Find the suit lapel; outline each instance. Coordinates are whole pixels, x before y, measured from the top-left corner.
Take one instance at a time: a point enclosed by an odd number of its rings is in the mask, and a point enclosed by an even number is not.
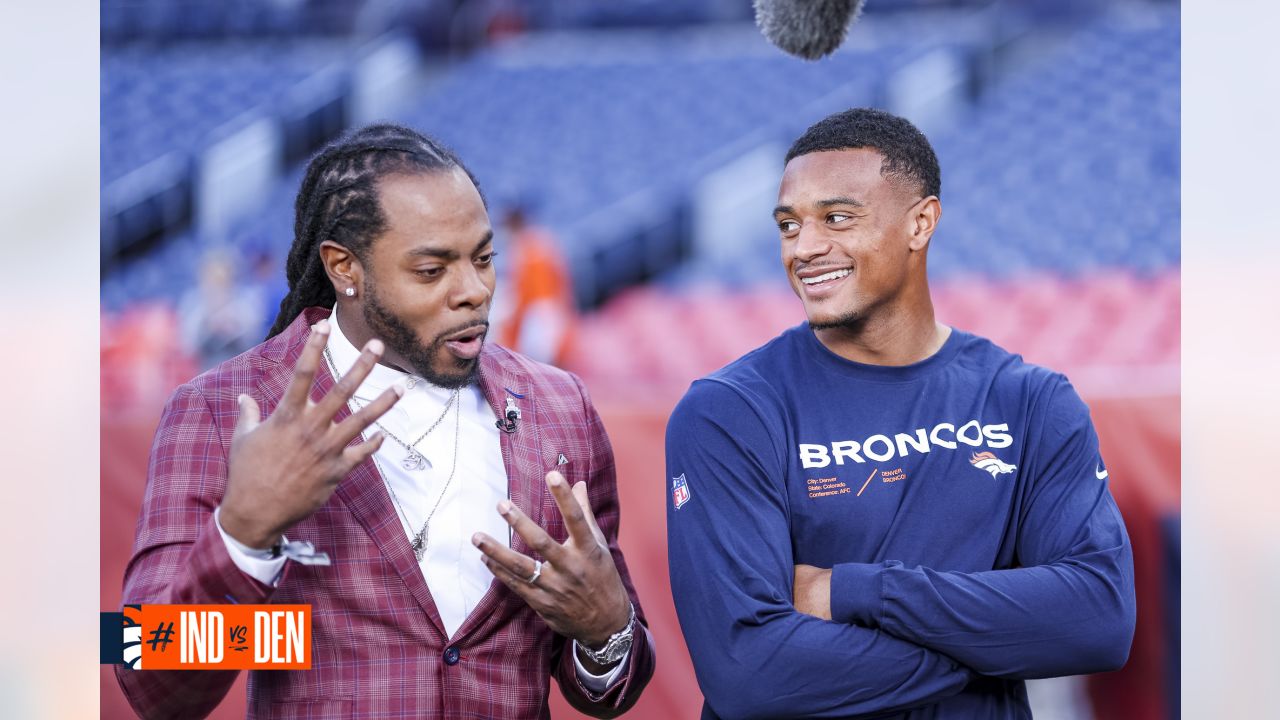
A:
[[[399,575],[412,595],[444,638],[447,634],[421,570],[388,494],[385,483],[372,459],[368,459],[357,466],[339,485],[336,494],[346,505]],[[262,385],[263,396],[272,408],[263,407],[264,413],[269,413],[283,396],[303,347],[311,324],[327,316],[329,312],[310,307],[283,335],[292,335],[284,352],[279,372],[267,376]],[[310,398],[317,403],[332,390],[336,382],[323,361],[311,389]],[[344,405],[334,420],[340,422],[351,414],[349,407]],[[359,444],[363,440],[358,436],[351,444]],[[342,548],[335,548],[330,551],[340,555]]]
[[[443,637],[448,637],[419,564],[386,490],[385,484],[374,462],[370,459],[358,465],[339,486],[336,493],[346,504],[356,519],[366,530],[383,555],[388,559],[413,596]],[[340,418],[350,413],[345,408]]]
[[[508,480],[508,498],[536,523],[542,525],[542,495],[544,480],[540,457],[539,420],[537,399],[532,395],[528,376],[516,368],[511,361],[504,362],[499,349],[487,347],[482,359],[480,374],[480,388],[498,418],[504,418],[508,399],[512,401],[521,413],[514,433],[500,432],[501,449]],[[531,551],[518,534],[512,533],[512,547],[518,552],[528,555]]]
[[[539,526],[543,525],[542,500],[544,470],[541,466],[538,411],[536,399],[531,392],[530,378],[497,348],[487,344],[482,351],[479,378],[480,390],[497,418],[504,418],[509,397],[521,413],[514,433],[500,432],[500,446],[508,481],[508,499]],[[470,613],[456,635],[460,637],[473,631],[492,618],[497,622],[498,614],[494,612],[504,602],[513,600],[523,606],[523,602],[495,578],[480,603]],[[533,552],[518,534],[510,532],[511,549],[522,554],[533,556]]]

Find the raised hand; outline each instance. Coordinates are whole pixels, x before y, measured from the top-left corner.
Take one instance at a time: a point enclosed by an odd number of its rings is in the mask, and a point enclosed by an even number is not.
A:
[[[333,423],[334,416],[344,407],[383,352],[383,344],[374,338],[366,344],[354,366],[319,403],[311,402],[309,395],[330,330],[327,319],[314,325],[283,398],[269,418],[262,422],[260,408],[248,394],[239,396],[239,412],[230,450],[227,489],[222,502],[219,519],[226,533],[254,549],[273,546],[285,531],[323,506],[348,472],[379,449],[384,437],[379,431],[359,445],[348,447],[349,443],[398,401],[404,391],[400,386],[384,391],[375,400],[340,423]]]
[[[527,544],[546,559],[536,580],[532,582],[536,566],[535,561],[482,533],[475,534],[471,540],[482,551],[484,564],[496,577],[528,603],[553,630],[590,648],[602,647],[614,633],[624,629],[630,618],[630,602],[603,534],[600,530],[589,505],[585,483],[579,482],[570,490],[567,481],[558,471],[547,473],[546,482],[565,521],[569,537],[565,543],[559,544],[508,500],[500,502],[497,510]]]

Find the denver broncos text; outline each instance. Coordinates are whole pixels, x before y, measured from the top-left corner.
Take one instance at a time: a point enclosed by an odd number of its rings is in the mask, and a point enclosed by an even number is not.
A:
[[[959,443],[973,447],[985,446],[996,449],[1008,447],[1014,442],[1007,423],[982,425],[975,419],[958,426],[952,423],[939,423],[931,429],[919,428],[909,433],[897,433],[892,438],[883,434],[874,434],[862,441],[846,440],[833,441],[829,444],[797,444],[803,469],[828,467],[834,458],[836,465],[843,465],[848,458],[857,463],[865,463],[862,454],[874,461],[881,462],[897,457],[905,457],[912,452],[929,453],[934,446],[951,450],[957,449]]]

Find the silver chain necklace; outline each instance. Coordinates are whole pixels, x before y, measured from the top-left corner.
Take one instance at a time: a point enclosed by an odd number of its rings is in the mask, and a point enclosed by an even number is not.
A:
[[[417,450],[417,446],[445,419],[450,408],[459,398],[460,390],[455,389],[450,395],[442,413],[437,420],[412,443],[407,443],[376,420],[374,424],[395,442],[405,449],[407,454],[401,465],[407,471],[423,471],[427,465],[427,459]],[[340,379],[336,366],[327,347],[322,352],[336,381]],[[368,401],[353,395],[353,399],[363,400],[366,405]],[[356,403],[362,407],[361,402]]]
[[[416,560],[420,563],[425,555],[428,547],[428,531],[430,522],[448,490],[456,472],[460,433],[460,390],[455,388],[441,416],[413,445],[421,441],[443,421],[451,405],[455,408],[455,441],[451,471],[435,503],[422,526],[414,536],[411,544]],[[376,425],[385,433],[407,449],[411,456],[401,465],[407,470],[419,470],[425,467],[425,459],[414,448],[407,445],[383,426],[375,421]],[[412,524],[380,464],[375,454],[372,459],[407,528],[412,530]],[[323,353],[336,382],[341,379],[327,347]],[[421,466],[410,467],[409,459],[416,456],[423,461]],[[366,407],[353,395],[352,399],[360,410]]]

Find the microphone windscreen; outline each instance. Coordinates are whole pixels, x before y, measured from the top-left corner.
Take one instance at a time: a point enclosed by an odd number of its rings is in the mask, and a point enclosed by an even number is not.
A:
[[[816,60],[833,52],[843,43],[848,29],[856,19],[864,0],[754,0],[757,24],[766,38],[785,52],[809,60]]]

